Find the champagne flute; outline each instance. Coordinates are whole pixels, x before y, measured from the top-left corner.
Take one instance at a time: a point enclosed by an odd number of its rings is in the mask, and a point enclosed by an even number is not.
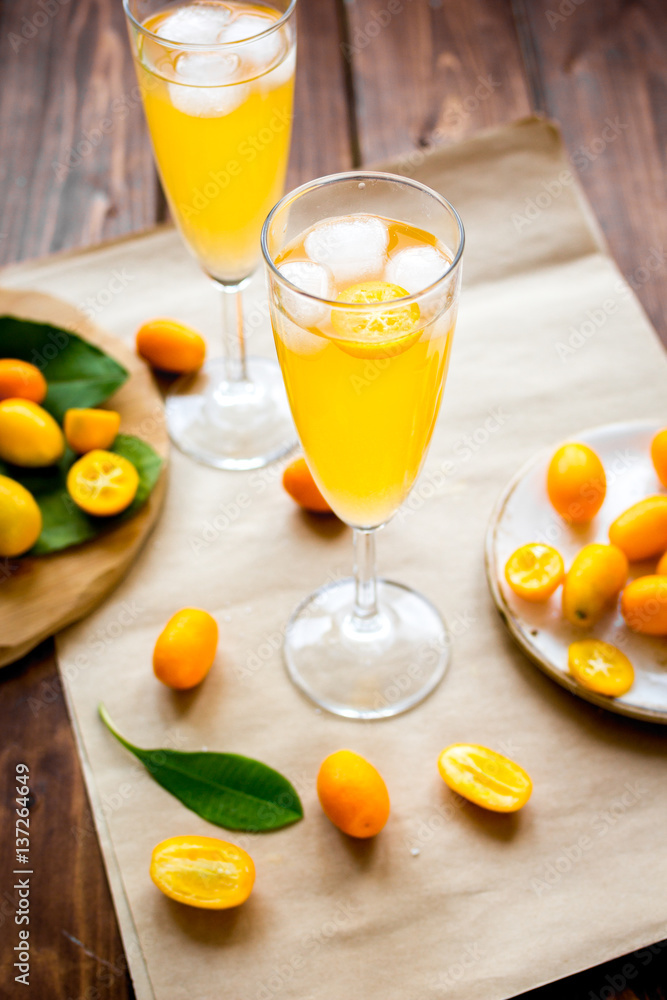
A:
[[[269,286],[269,299],[276,346],[297,431],[314,480],[336,514],[354,529],[355,577],[328,584],[302,602],[287,626],[284,648],[288,670],[295,683],[317,704],[338,715],[367,719],[395,715],[422,700],[441,680],[449,658],[449,638],[440,614],[430,602],[406,586],[375,577],[375,535],[405,501],[421,469],[441,403],[457,313],[464,235],[459,215],[442,196],[412,179],[377,172],[354,171],[318,179],[285,196],[267,217],[261,238]]]
[[[283,192],[290,143],[296,50],[295,0],[248,2],[244,0],[123,0],[140,88],[158,170],[172,215],[188,248],[221,292],[223,319],[224,357],[207,361],[199,372],[176,381],[165,403],[171,440],[184,452],[206,464],[227,470],[258,468],[290,451],[296,440],[278,364],[272,359],[247,357],[243,323],[242,292],[260,260],[260,231],[267,212]]]

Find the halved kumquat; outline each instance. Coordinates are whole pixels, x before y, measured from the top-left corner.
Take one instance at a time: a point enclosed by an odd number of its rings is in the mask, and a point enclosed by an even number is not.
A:
[[[245,902],[251,894],[255,879],[255,868],[252,858],[241,848],[229,842],[216,838],[192,835],[172,837],[160,843],[153,849],[150,866],[150,876],[155,885],[167,896],[177,902],[197,908],[219,910],[237,906]]]
[[[480,807],[496,812],[509,813],[521,809],[528,801],[532,792],[532,782],[525,770],[508,758],[486,747],[473,744],[456,743],[443,750],[438,760],[438,767],[441,777],[452,790]]]
[[[564,566],[562,558],[558,552],[550,546],[539,543],[529,543],[519,548],[510,556],[505,568],[505,577],[510,588],[519,596],[527,601],[536,602],[546,601],[555,591],[564,578]]]
[[[400,286],[381,281],[370,281],[351,286],[340,293],[337,300],[342,308],[332,310],[331,323],[337,335],[335,342],[344,352],[354,357],[368,359],[381,359],[394,357],[405,352],[420,336],[418,325],[420,314],[419,306],[415,303],[391,305],[395,300],[408,296],[408,292]],[[356,309],[345,309],[345,304],[361,305],[368,304],[375,307],[367,311]],[[386,308],[376,308],[386,302]]]
[[[630,660],[616,647],[600,640],[586,639],[570,644],[568,651],[568,665],[571,675],[586,689],[611,697],[618,697],[627,692],[634,682],[634,671]]]
[[[68,492],[73,501],[83,510],[90,515],[105,517],[118,514],[125,510],[133,501],[139,485],[139,475],[133,464],[123,456],[104,450],[94,450],[89,452],[75,462],[68,472],[66,483]]]
[[[79,454],[83,454],[96,449],[108,450],[117,436],[121,421],[120,414],[115,411],[89,408],[72,408],[66,411],[64,421],[64,430],[67,443],[72,450]]]

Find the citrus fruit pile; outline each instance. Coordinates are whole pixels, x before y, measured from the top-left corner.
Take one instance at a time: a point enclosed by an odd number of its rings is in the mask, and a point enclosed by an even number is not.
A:
[[[667,636],[667,495],[655,494],[641,500],[619,515],[609,527],[609,544],[587,544],[578,552],[567,572],[560,554],[551,546],[536,541],[523,545],[510,556],[505,567],[505,578],[512,591],[527,602],[545,602],[562,586],[562,615],[567,622],[583,629],[591,629],[608,612],[616,607],[620,594],[620,611],[629,630],[646,635]],[[547,472],[546,487],[551,504],[568,524],[584,524],[590,522],[602,508],[606,495],[605,470],[597,454],[585,444],[574,442],[561,446],[552,457]],[[590,637],[570,644],[568,654],[569,673],[586,689],[611,697],[617,697],[627,692],[634,682],[634,670],[628,657],[614,645]],[[653,438],[651,456],[659,483],[667,487],[667,432],[665,428]],[[642,575],[627,583],[630,564],[657,559],[654,572]]]
[[[75,505],[90,515],[105,517],[123,512],[132,502],[138,489],[139,476],[133,464],[127,459],[110,451],[120,427],[120,416],[116,411],[90,408],[72,408],[66,411],[62,427],[42,405],[48,392],[47,382],[38,368],[25,360],[0,358],[0,460],[20,470],[41,470],[59,464],[68,449],[80,456],[69,469],[66,480],[68,494]],[[42,513],[34,495],[11,475],[0,475],[0,557],[16,557],[24,554],[36,544],[42,530]]]

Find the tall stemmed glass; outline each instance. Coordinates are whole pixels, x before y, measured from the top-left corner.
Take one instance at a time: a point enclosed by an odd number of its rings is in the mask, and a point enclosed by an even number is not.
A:
[[[167,418],[171,438],[182,451],[209,465],[227,469],[248,469],[262,466],[291,450],[296,438],[276,360],[246,357],[241,293],[260,260],[260,228],[270,208],[282,194],[290,143],[296,49],[295,0],[248,2],[238,0],[123,0],[143,102],[158,169],[170,209],[187,247],[220,290],[223,309],[224,357],[207,361],[198,374],[177,381],[167,399]]]
[[[267,218],[262,235],[274,335],[293,416],[307,462],[319,488],[339,517],[353,527],[356,554],[355,577],[326,585],[299,605],[287,628],[284,648],[288,670],[295,683],[317,704],[338,715],[367,719],[398,714],[423,699],[442,679],[449,657],[448,635],[441,616],[429,601],[405,586],[375,577],[375,535],[406,499],[420,471],[440,407],[457,312],[464,234],[458,214],[444,198],[416,181],[383,173],[357,171],[318,179],[285,196]]]

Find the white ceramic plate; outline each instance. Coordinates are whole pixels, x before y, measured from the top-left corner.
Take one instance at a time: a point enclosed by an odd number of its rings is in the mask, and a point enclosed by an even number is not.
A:
[[[564,621],[561,614],[561,587],[546,604],[530,604],[514,594],[505,581],[504,568],[509,556],[521,545],[536,541],[548,543],[560,551],[567,569],[582,546],[592,542],[608,543],[608,526],[625,509],[648,495],[667,492],[660,484],[650,458],[650,446],[653,435],[664,425],[653,421],[610,424],[570,436],[567,440],[586,443],[597,452],[605,468],[607,480],[607,494],[600,512],[589,525],[568,526],[550,505],[546,490],[546,474],[549,461],[560,442],[541,452],[522,468],[503,491],[491,516],[486,543],[486,569],[492,596],[512,636],[533,661],[548,675],[575,694],[599,706],[624,715],[667,724],[667,639],[632,634],[625,625],[619,611],[611,611],[591,629],[581,630]],[[568,646],[578,638],[597,637],[621,648],[633,663],[636,678],[632,688],[620,698],[613,699],[588,691],[576,683],[567,669]],[[657,560],[631,565],[630,579],[653,572]]]

